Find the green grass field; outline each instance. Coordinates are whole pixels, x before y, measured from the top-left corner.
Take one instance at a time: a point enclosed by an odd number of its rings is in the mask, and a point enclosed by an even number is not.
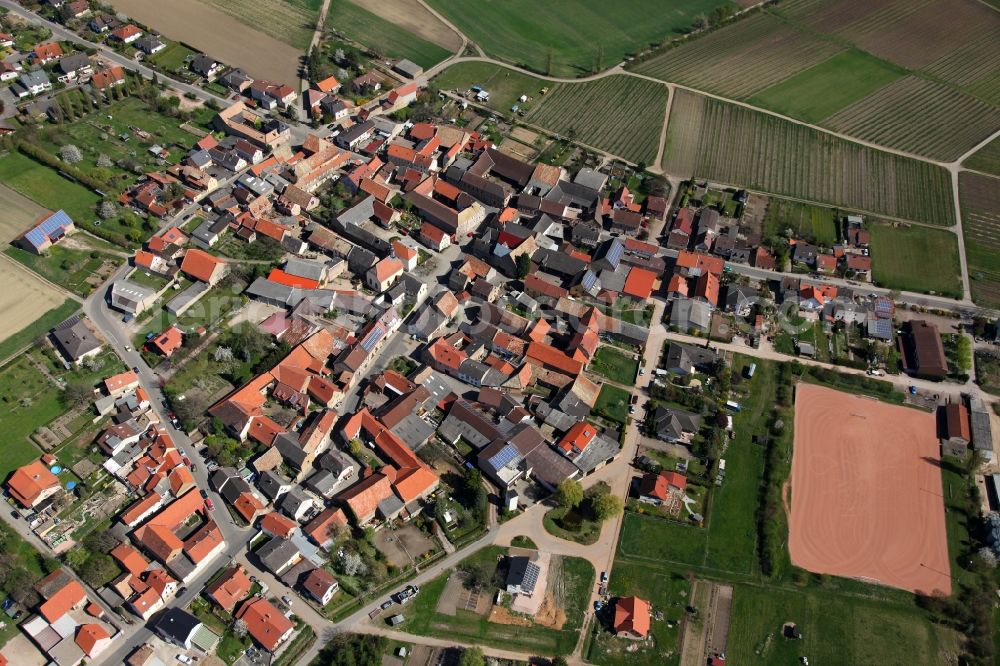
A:
[[[490,92],[490,99],[483,105],[506,114],[523,94],[532,100],[521,106],[528,110],[545,99],[541,92],[542,88],[552,88],[552,83],[494,64],[483,62],[461,62],[448,67],[435,77],[434,82],[442,89],[453,90],[463,93],[475,85],[479,85]]]
[[[63,209],[75,220],[91,220],[95,218],[94,210],[100,198],[83,186],[63,178],[55,171],[18,152],[12,152],[0,158],[0,181],[43,206],[51,210]]]
[[[612,4],[597,0],[550,0],[540,3],[529,0],[507,0],[503,2],[471,3],[464,0],[431,0],[430,5],[443,14],[474,42],[495,57],[542,73],[565,77],[580,76],[615,65],[627,55],[680,34],[690,28],[697,15],[707,15],[715,8],[726,4],[726,0],[660,0],[653,11],[645,0],[625,0]]]
[[[416,598],[403,612],[406,620],[399,628],[413,634],[453,639],[463,642],[475,643],[535,654],[567,654],[573,650],[596,575],[591,563],[579,558],[553,556],[553,566],[560,565],[562,571],[559,580],[564,591],[563,607],[568,620],[561,630],[535,625],[525,627],[490,623],[487,618],[471,611],[457,610],[455,616],[437,613],[437,603],[445,589],[450,571],[423,586]],[[491,567],[507,549],[495,546],[488,546],[462,561],[477,562]],[[495,591],[489,588],[484,594],[493,595]]]
[[[179,42],[170,42],[163,50],[156,54],[147,57],[147,60],[153,64],[165,70],[172,72],[180,68],[187,66],[187,57],[197,55],[197,52],[190,48]]]
[[[619,387],[604,383],[593,408],[593,413],[625,425],[629,415],[629,406],[630,396],[629,392]]]
[[[817,206],[776,198],[770,198],[767,214],[764,221],[764,236],[780,236],[785,228],[791,228],[795,238],[800,238],[829,248],[837,242],[837,227],[839,220],[838,211],[827,207]]]
[[[840,53],[823,62],[803,71],[759,92],[749,99],[749,103],[776,111],[784,115],[816,123],[904,75],[904,70],[856,49],[851,49]]]
[[[425,68],[429,68],[451,55],[448,50],[434,43],[424,40],[406,29],[391,23],[347,0],[331,0],[326,20],[326,26],[334,29],[351,39],[374,49],[387,56],[399,58],[406,58]]]
[[[603,376],[616,383],[628,386],[633,385],[638,371],[638,362],[631,357],[612,347],[604,345],[598,348],[588,370]]]
[[[800,657],[806,656],[812,664],[879,664],[904,666],[915,663],[948,663],[944,653],[957,651],[957,639],[954,632],[931,623],[923,612],[914,606],[836,594],[817,589],[790,590],[771,587],[737,585],[734,590],[727,654],[736,664],[801,664]],[[784,622],[795,622],[804,637],[800,640],[787,640],[780,635]]]
[[[881,286],[908,291],[927,292],[931,291],[958,298],[962,295],[957,239],[955,235],[948,231],[918,226],[894,227],[887,224],[875,223],[869,225],[871,236],[871,253],[873,260],[873,279]],[[928,270],[931,265],[934,269]]]
[[[680,620],[684,613],[684,606],[690,603],[691,586],[684,576],[676,572],[666,572],[655,566],[631,562],[616,562],[609,583],[609,591],[612,596],[638,596],[651,602],[655,611],[663,612],[663,618],[651,621],[651,633],[655,640],[655,644],[638,646],[631,640],[614,638],[609,632],[601,631],[589,645],[589,652],[584,655],[589,662],[606,666],[654,666],[677,663],[677,654],[670,658],[665,655],[677,649],[680,632]],[[674,627],[669,626],[667,622],[674,622]]]
[[[91,256],[92,252],[84,250],[70,249],[55,245],[48,250],[44,257],[16,247],[9,247],[4,250],[6,254],[48,280],[65,288],[80,296],[88,296],[93,290],[93,286],[86,281],[107,260],[124,261],[99,252],[96,257]]]
[[[975,170],[994,175],[1000,175],[1000,138],[994,140],[969,157],[963,164],[964,167]]]
[[[559,84],[527,116],[528,121],[558,134],[621,157],[631,162],[648,164],[655,161],[662,131],[667,97],[667,87],[650,81],[622,75],[617,75],[586,83]]]

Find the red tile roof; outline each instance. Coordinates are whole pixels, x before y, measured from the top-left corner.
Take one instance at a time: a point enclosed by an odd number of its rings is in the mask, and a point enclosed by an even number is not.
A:
[[[584,451],[597,435],[597,430],[593,425],[586,421],[582,421],[575,424],[564,436],[557,446],[566,453],[571,453],[575,451],[580,452]]]
[[[237,498],[233,504],[234,509],[250,524],[256,517],[266,506],[263,502],[248,492],[243,492]]]
[[[80,583],[74,579],[69,581],[46,600],[39,607],[38,611],[49,623],[53,623],[72,609],[83,603],[86,599],[86,592]],[[60,569],[49,576],[62,573]]]
[[[213,582],[205,588],[205,592],[226,611],[231,613],[238,602],[246,598],[250,591],[252,584],[245,569],[240,565],[236,565],[227,569]]]
[[[220,259],[197,248],[188,249],[185,254],[180,269],[186,274],[195,279],[205,282],[211,282],[220,266],[224,266],[224,262]]]
[[[171,326],[149,342],[161,353],[168,358],[178,349],[183,345],[183,334],[181,330],[175,326]]]
[[[624,632],[646,638],[650,628],[650,606],[648,601],[633,596],[619,598],[615,604],[614,627],[616,632]]]
[[[623,293],[641,299],[647,299],[651,295],[654,284],[657,278],[657,274],[651,271],[637,267],[633,267],[629,272],[624,285]]]
[[[237,613],[236,618],[244,621],[248,632],[258,644],[272,652],[277,646],[282,638],[294,627],[293,623],[266,599],[262,598],[257,598],[244,602]]]
[[[42,495],[46,491],[59,486],[59,482],[56,476],[40,461],[36,460],[16,470],[7,482],[7,487],[11,495],[21,504],[25,507],[31,507]]]
[[[296,522],[276,512],[271,512],[262,517],[259,524],[260,529],[274,536],[282,538],[288,538],[292,533],[297,525]]]
[[[558,349],[547,344],[538,342],[530,342],[527,348],[526,359],[548,369],[557,371],[575,377],[582,371],[583,364],[579,361],[568,356]]]
[[[110,639],[110,635],[105,628],[97,624],[83,624],[79,629],[75,639],[76,643],[88,657],[92,657],[101,651],[96,649],[99,643]]]
[[[120,544],[111,551],[110,555],[118,561],[124,569],[136,577],[147,569],[149,563],[136,549],[125,543]]]
[[[695,268],[710,272],[718,276],[722,274],[726,262],[721,258],[693,252],[682,251],[678,253],[676,261],[676,266],[682,268]]]

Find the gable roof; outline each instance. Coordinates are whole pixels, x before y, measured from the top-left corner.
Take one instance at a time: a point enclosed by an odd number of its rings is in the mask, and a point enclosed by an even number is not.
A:
[[[198,280],[205,282],[210,282],[219,266],[224,265],[224,261],[208,253],[196,248],[191,248],[186,252],[181,265],[181,271]]]
[[[615,604],[614,625],[616,632],[625,632],[644,637],[648,634],[650,627],[650,606],[649,602],[634,596],[619,598]]]
[[[58,479],[39,459],[15,470],[7,482],[8,489],[13,497],[25,507],[30,507],[36,502],[43,492],[59,485]]]
[[[244,602],[237,613],[237,618],[243,620],[249,633],[257,643],[269,651],[273,651],[284,635],[294,627],[290,620],[265,598],[255,598],[255,599]]]

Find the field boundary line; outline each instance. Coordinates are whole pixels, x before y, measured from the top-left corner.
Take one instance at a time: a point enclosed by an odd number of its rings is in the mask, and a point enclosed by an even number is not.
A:
[[[20,270],[28,273],[36,278],[48,286],[54,289],[59,293],[82,304],[84,299],[72,292],[42,276],[4,253],[0,252],[0,256],[3,261],[15,266]]]
[[[664,120],[662,126],[657,155],[656,156],[654,166],[662,172],[663,170],[661,166],[666,144],[670,117],[675,90],[671,84],[665,84],[667,88],[668,94],[665,111]]]

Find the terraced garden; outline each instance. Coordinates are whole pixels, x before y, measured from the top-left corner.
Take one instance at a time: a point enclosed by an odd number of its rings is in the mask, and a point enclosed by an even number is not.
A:
[[[602,78],[593,82],[574,84],[558,84],[547,96],[543,103],[535,107],[527,116],[527,120],[549,130],[635,162],[651,163],[655,160],[662,129],[668,92],[665,86],[646,80],[623,75]]]
[[[838,131],[883,145],[944,161],[956,159],[987,137],[1000,126],[1000,109],[973,96],[960,93],[947,86],[914,76],[899,80],[860,100],[827,119],[824,124]]]
[[[677,91],[673,102],[662,166],[669,174],[698,177],[786,196],[889,216],[947,226],[953,224],[954,218],[950,180],[946,171],[934,165],[855,144],[773,116],[685,91]]]
[[[959,179],[959,190],[963,219],[963,228],[967,262],[973,300],[983,306],[1000,307],[1000,179],[966,172],[962,172]]]

